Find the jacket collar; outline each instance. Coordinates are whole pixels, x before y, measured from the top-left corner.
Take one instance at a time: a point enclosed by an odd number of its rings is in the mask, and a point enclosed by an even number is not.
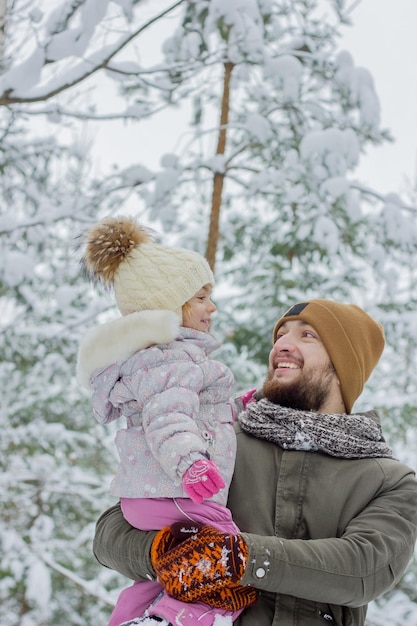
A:
[[[89,379],[92,373],[97,369],[103,369],[117,361],[125,360],[137,351],[159,343],[168,343],[172,341],[178,336],[180,329],[180,318],[175,312],[164,310],[145,311],[135,312],[92,329],[86,335],[80,344],[77,362],[77,379],[83,387],[90,389]]]

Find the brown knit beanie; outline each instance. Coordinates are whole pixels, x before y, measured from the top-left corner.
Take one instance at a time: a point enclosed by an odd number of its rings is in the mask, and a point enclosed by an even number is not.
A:
[[[382,326],[371,318],[364,310],[354,304],[344,304],[324,299],[316,299],[299,303],[293,306],[277,321],[273,333],[273,342],[275,343],[278,330],[285,321],[301,320],[311,325],[318,333],[337,373],[341,388],[341,391],[347,414],[351,412],[354,403],[361,393],[365,384],[379,360],[384,348],[384,332]]]
[[[127,217],[110,217],[97,224],[84,234],[83,242],[85,249],[82,261],[87,274],[94,280],[114,289],[117,304],[122,315],[144,310],[171,310],[181,316],[182,306],[196,294],[206,284],[214,285],[214,276],[205,258],[193,251],[180,248],[173,248],[159,244],[151,235],[147,229],[139,225],[134,219]]]

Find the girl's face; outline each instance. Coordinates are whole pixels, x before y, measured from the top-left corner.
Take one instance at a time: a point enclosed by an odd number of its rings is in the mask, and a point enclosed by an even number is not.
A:
[[[216,312],[216,306],[211,300],[212,285],[208,284],[200,289],[191,299],[184,304],[182,310],[183,326],[189,328],[204,332],[208,332],[212,313]]]

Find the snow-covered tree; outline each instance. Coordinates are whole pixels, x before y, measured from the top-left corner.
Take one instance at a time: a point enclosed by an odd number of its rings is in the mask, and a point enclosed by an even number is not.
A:
[[[79,337],[106,311],[109,302],[94,294],[80,275],[74,250],[74,236],[102,215],[133,211],[165,233],[166,239],[205,252],[217,274],[218,332],[226,340],[221,354],[233,368],[239,386],[262,381],[274,321],[289,304],[310,297],[329,297],[358,303],[385,324],[389,347],[364,401],[379,408],[402,457],[416,465],[412,419],[416,409],[416,271],[414,262],[417,243],[416,207],[393,193],[384,197],[355,179],[355,169],[366,146],[389,139],[389,133],[380,128],[378,99],[370,72],[355,65],[350,53],[337,49],[340,26],[351,14],[346,2],[307,0],[110,0],[40,0],[29,11],[26,0],[0,3],[0,53],[2,57],[0,83],[0,248],[0,307],[2,311],[0,378],[3,391],[0,421],[2,464],[0,542],[3,555],[0,564],[0,626],[82,625],[104,617],[120,579],[94,564],[90,545],[95,519],[108,502],[108,481],[116,462],[110,433],[93,424],[90,406],[75,380],[75,360]],[[162,141],[160,167],[151,169],[144,156],[125,169],[114,168],[95,177],[82,139],[86,125],[121,119],[132,126],[169,110],[184,113],[178,126],[178,150],[168,153]],[[415,609],[416,572],[411,567],[398,592],[383,600],[400,608],[401,626],[408,624],[406,614]],[[157,60],[146,50],[150,39],[162,42]],[[120,99],[103,97],[111,85],[120,86]]]
[[[0,448],[1,452],[0,593],[2,626],[18,624],[90,624],[98,613],[96,601],[102,594],[101,607],[108,601],[100,588],[97,568],[91,556],[91,539],[95,519],[107,502],[110,462],[114,462],[113,451],[101,428],[96,428],[74,378],[75,338],[102,307],[80,283],[78,266],[74,263],[73,244],[74,228],[80,229],[80,219],[91,220],[98,209],[82,183],[85,173],[84,161],[78,154],[59,147],[51,140],[29,139],[10,130],[3,135],[1,188],[0,241],[2,265],[0,273],[1,347],[0,376],[2,391]]]

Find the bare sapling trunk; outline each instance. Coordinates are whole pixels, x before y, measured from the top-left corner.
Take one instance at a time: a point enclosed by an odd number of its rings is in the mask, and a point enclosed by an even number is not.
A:
[[[206,257],[211,268],[214,273],[216,255],[219,237],[219,225],[223,186],[224,185],[225,171],[214,173],[210,221],[206,252]],[[223,91],[221,107],[220,125],[217,144],[216,155],[225,155],[227,136],[227,129],[230,105],[229,101],[231,76],[234,65],[227,61],[224,65],[224,70]]]

